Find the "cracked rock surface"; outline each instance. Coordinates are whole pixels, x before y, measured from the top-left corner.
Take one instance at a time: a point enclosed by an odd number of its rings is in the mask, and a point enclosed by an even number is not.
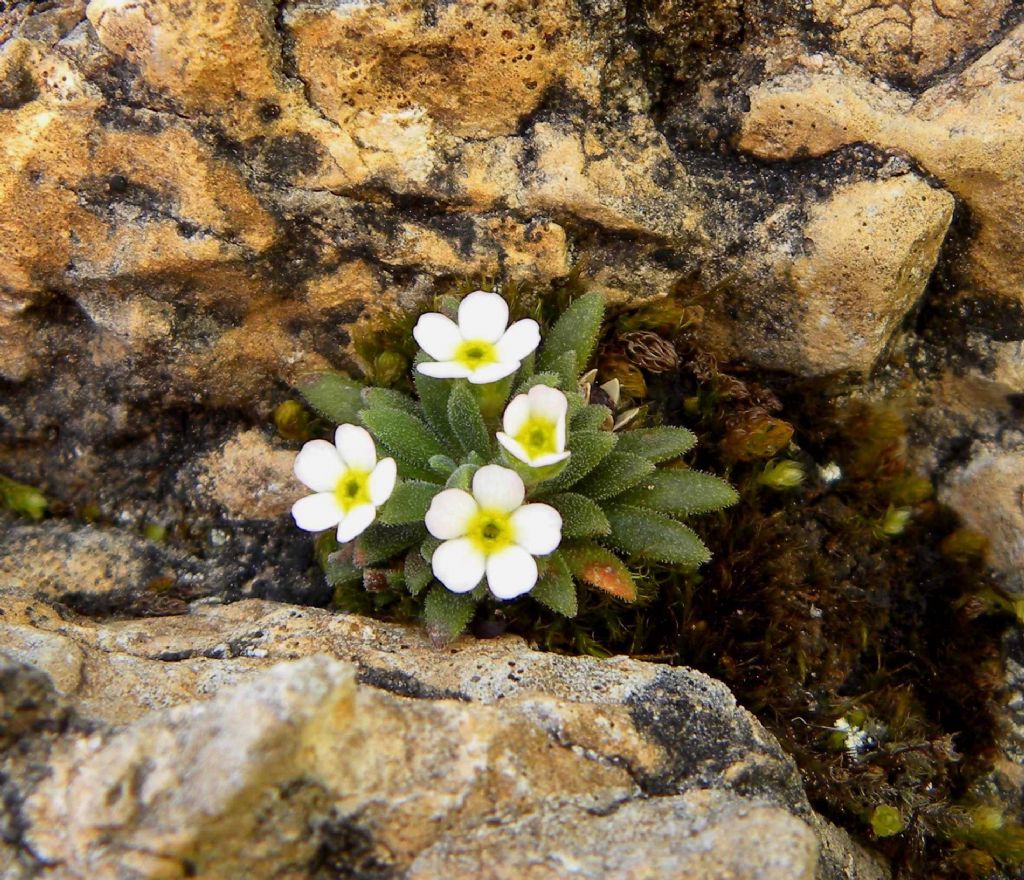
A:
[[[537,653],[515,638],[460,641],[440,656],[416,629],[252,599],[230,605],[195,605],[183,616],[95,623],[35,599],[4,593],[0,633],[4,701],[0,713],[4,801],[10,807],[0,857],[5,877],[155,878],[196,876],[224,878],[331,877],[352,869],[370,877],[612,878],[743,877],[785,880],[820,877],[883,878],[883,870],[840,833],[812,815],[791,760],[722,685],[697,672],[616,658],[600,661]]]

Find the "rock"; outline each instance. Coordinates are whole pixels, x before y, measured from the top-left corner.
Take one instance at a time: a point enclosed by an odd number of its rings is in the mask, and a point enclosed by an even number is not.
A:
[[[559,877],[571,864],[581,877],[677,877],[682,864],[691,876],[814,877],[819,864],[819,841],[795,769],[774,741],[720,684],[698,673],[618,658],[602,661],[532,652],[519,639],[463,640],[439,654],[418,629],[253,600],[226,606],[197,604],[188,615],[96,624],[8,594],[1,597],[0,639],[11,665],[45,683],[46,703],[71,712],[75,723],[31,734],[31,717],[16,728],[35,745],[36,774],[11,750],[3,755],[19,808],[20,846],[37,862],[62,864],[69,877],[137,876],[300,877],[359,869],[418,877]],[[25,634],[79,651],[80,675],[52,675]],[[885,876],[864,852],[832,843],[823,871],[846,859],[841,877],[876,879]]]
[[[308,492],[293,475],[294,451],[274,446],[263,432],[251,429],[237,434],[225,442],[221,448],[208,455],[201,463],[202,472],[197,481],[197,487],[208,499],[217,504],[233,519],[243,520],[275,518],[287,514],[294,502]]]
[[[749,92],[750,111],[743,115],[737,146],[758,157],[778,160],[802,156],[822,156],[848,144],[864,142],[885,150],[905,152],[968,206],[976,229],[958,263],[964,286],[974,295],[995,296],[1019,306],[1024,285],[1021,236],[1006,220],[1024,195],[1024,165],[1021,161],[1021,95],[1024,91],[1019,68],[1024,40],[1024,26],[1018,26],[956,78],[939,83],[915,97],[874,83],[838,59],[828,59],[816,65],[793,65],[791,70],[756,85]]]
[[[781,239],[763,258],[770,263],[762,270],[777,279],[776,290],[790,288],[797,296],[738,295],[729,301],[729,308],[740,313],[740,320],[724,321],[721,312],[713,312],[729,341],[718,343],[728,356],[806,376],[871,371],[901,321],[918,301],[933,270],[954,209],[951,195],[933,188],[916,175],[907,174],[880,181],[862,181],[840,187],[825,200],[810,203],[801,243]]]
[[[989,543],[989,564],[1002,575],[1006,587],[1015,595],[1024,596],[1024,444],[1001,446],[979,443],[974,446],[966,463],[948,474],[939,490],[939,498],[958,513],[967,527],[985,536]]]
[[[861,64],[873,74],[901,82],[920,84],[981,45],[998,30],[998,25],[1009,4],[1004,0],[987,0],[981,3],[926,3],[921,0],[910,0],[882,8],[847,0],[814,0],[813,7],[815,17],[832,29],[831,42],[839,53]]]

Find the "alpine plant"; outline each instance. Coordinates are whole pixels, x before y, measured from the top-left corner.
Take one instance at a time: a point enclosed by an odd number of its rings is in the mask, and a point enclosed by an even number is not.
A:
[[[378,589],[382,570],[388,586],[403,586],[422,607],[424,621],[436,642],[446,642],[462,632],[481,601],[512,601],[528,596],[568,618],[577,614],[579,589],[601,590],[627,603],[637,601],[636,571],[665,567],[696,567],[710,559],[710,552],[683,519],[727,507],[738,499],[735,490],[723,479],[688,468],[681,460],[697,440],[686,427],[637,427],[588,399],[594,370],[588,372],[605,316],[602,296],[593,292],[574,301],[542,339],[538,322],[528,318],[509,323],[508,303],[497,293],[476,290],[444,310],[420,315],[412,334],[422,351],[413,368],[414,395],[363,384],[339,373],[325,373],[299,389],[311,407],[338,426],[334,443],[313,439],[302,448],[295,461],[295,476],[313,492],[292,507],[297,526],[310,532],[330,531],[340,547],[326,558],[325,571],[333,587],[360,582],[369,590]]]

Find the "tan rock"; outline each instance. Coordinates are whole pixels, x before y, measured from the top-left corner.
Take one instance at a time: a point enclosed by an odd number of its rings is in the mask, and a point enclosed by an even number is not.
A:
[[[25,840],[36,858],[61,864],[62,876],[90,878],[205,876],[224,878],[304,878],[325,861],[339,873],[364,864],[417,877],[561,877],[568,868],[581,878],[647,878],[704,877],[801,878],[815,876],[819,848],[793,766],[723,686],[697,673],[618,658],[602,661],[532,652],[519,639],[463,640],[439,654],[419,630],[319,610],[254,601],[194,607],[185,617],[93,623],[10,594],[0,594],[0,672],[19,687],[39,689],[45,671],[58,693],[39,695],[33,711],[55,717],[69,706],[87,723],[58,727],[34,741],[33,761],[45,763],[45,773],[7,762],[9,785],[17,787]],[[846,878],[875,880],[885,876],[861,853],[833,842],[830,858],[847,860]],[[8,724],[24,730],[17,704]]]
[[[1024,240],[1011,219],[1024,197],[1024,142],[1019,135],[1024,122],[1024,85],[1018,68],[1024,51],[1024,26],[1019,26],[954,80],[934,86],[917,99],[879,86],[833,61],[820,70],[798,70],[763,82],[750,91],[751,110],[744,116],[738,147],[763,158],[784,159],[802,155],[824,155],[844,145],[865,142],[909,155],[968,206],[977,229],[959,263],[966,285],[974,293],[1021,301],[1024,288]]]
[[[827,199],[809,204],[801,238],[794,244],[789,235],[772,234],[776,222],[786,230],[793,219],[770,217],[754,235],[765,244],[766,252],[754,255],[749,270],[771,280],[766,289],[739,282],[742,311],[730,317],[723,310],[724,303],[711,306],[707,328],[709,342],[726,356],[806,376],[870,372],[902,320],[918,301],[931,275],[952,216],[954,202],[949,193],[929,185],[917,175],[907,174],[878,181],[863,181],[838,187]]]
[[[976,443],[969,462],[947,476],[939,491],[939,499],[957,511],[966,526],[986,537],[989,542],[989,562],[1003,577],[1006,586],[1016,595],[1024,595],[1024,446],[1000,447]]]
[[[222,447],[207,456],[200,464],[202,472],[198,480],[199,491],[221,507],[230,518],[242,520],[257,519],[270,519],[284,515],[289,511],[293,503],[309,491],[292,475],[296,451],[273,445],[264,433],[255,428],[237,434],[224,443]]]
[[[873,5],[863,0],[813,0],[814,15],[833,29],[832,41],[839,53],[859,63],[873,73],[885,77],[919,81],[941,71],[967,52],[980,45],[997,30],[1003,14],[1009,6],[1008,0],[986,0],[982,2],[907,0],[885,6]]]
[[[409,873],[410,880],[431,880],[442,877],[490,880],[560,880],[569,874],[587,880],[602,878],[633,880],[686,877],[690,880],[713,880],[724,877],[741,877],[753,880],[813,880],[818,865],[818,843],[808,825],[780,809],[707,791],[696,791],[680,796],[626,804],[609,815],[597,815],[576,808],[563,806],[533,814],[515,823],[483,828],[457,841],[443,841],[414,860]]]

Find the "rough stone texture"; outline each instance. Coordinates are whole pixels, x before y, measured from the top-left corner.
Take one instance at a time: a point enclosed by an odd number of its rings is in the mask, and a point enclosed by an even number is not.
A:
[[[7,803],[17,804],[15,846],[4,856],[27,877],[310,877],[360,871],[371,877],[522,877],[646,878],[742,876],[767,880],[822,877],[883,878],[883,870],[852,844],[820,846],[794,765],[722,685],[698,673],[617,658],[600,662],[533,652],[516,639],[463,640],[439,656],[418,630],[259,601],[195,606],[184,616],[94,624],[10,591],[1,597],[0,638],[5,700],[0,717],[10,747],[1,753]]]
[[[988,538],[990,545],[989,561],[1003,576],[1005,585],[1015,594],[1024,596],[1024,443],[1001,447],[979,444],[973,449],[967,463],[948,474],[940,490],[940,498],[958,511],[967,526]]]

